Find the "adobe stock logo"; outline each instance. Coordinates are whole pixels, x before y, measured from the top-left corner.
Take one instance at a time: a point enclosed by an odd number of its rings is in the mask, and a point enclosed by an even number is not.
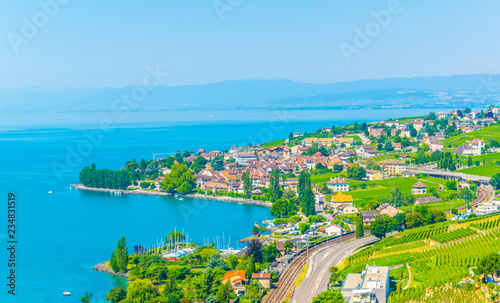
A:
[[[366,23],[364,27],[361,28],[357,26],[353,29],[355,33],[352,44],[345,42],[341,42],[339,46],[347,62],[350,63],[354,54],[359,54],[372,43],[372,40],[380,35],[383,29],[387,27],[392,22],[393,16],[400,14],[404,10],[399,0],[389,0],[385,9],[377,11],[372,10],[370,13],[372,20]]]
[[[243,3],[243,0],[216,0],[212,3],[221,23],[225,19],[224,15],[229,12],[233,12],[232,11]]]
[[[11,46],[15,53],[19,53],[19,47],[23,44],[28,44],[30,40],[35,38],[39,33],[41,29],[48,25],[49,21],[58,15],[60,11],[61,5],[64,5],[70,2],[70,0],[42,0],[37,3],[40,9],[31,16],[31,18],[24,17],[21,19],[22,25],[19,33],[10,32],[7,34],[7,38],[9,41]]]

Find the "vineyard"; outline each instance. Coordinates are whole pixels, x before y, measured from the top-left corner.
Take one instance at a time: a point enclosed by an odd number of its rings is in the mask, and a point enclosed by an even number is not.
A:
[[[476,234],[476,231],[472,229],[468,228],[461,228],[463,229],[458,229],[448,233],[440,234],[435,235],[430,237],[430,239],[440,243],[443,244],[453,241],[468,237],[469,236]]]
[[[404,232],[400,235],[387,239],[393,239],[392,241],[388,241],[384,244],[388,244],[391,246],[395,245],[408,243],[416,241],[423,240],[430,238],[430,237],[444,233],[448,230],[448,225],[440,227],[432,228],[426,227],[408,231]]]
[[[432,302],[431,297],[440,302],[446,292],[443,286],[457,283],[465,278],[469,278],[471,269],[477,266],[482,257],[490,253],[500,251],[500,215],[474,218],[457,222],[444,222],[403,232],[395,236],[386,238],[353,254],[342,262],[339,266],[341,276],[351,273],[358,273],[364,270],[366,265],[387,266],[403,265],[391,272],[392,279],[396,280],[396,291],[391,294],[391,302]],[[471,293],[466,289],[454,288],[454,299],[465,298],[472,298],[482,295]],[[403,286],[410,287],[402,290]],[[435,245],[436,242],[444,245]],[[409,273],[412,279],[407,278]]]
[[[497,218],[499,219],[483,221],[475,223],[471,223],[470,225],[481,230],[488,230],[493,229],[499,227],[500,222],[500,218]]]

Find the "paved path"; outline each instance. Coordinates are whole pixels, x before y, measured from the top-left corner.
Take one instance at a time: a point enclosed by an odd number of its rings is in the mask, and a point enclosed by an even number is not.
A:
[[[312,302],[312,298],[316,296],[327,289],[327,285],[330,277],[329,268],[338,264],[344,258],[357,248],[366,244],[377,240],[377,238],[373,236],[369,236],[364,238],[341,244],[334,243],[333,240],[329,247],[322,248],[309,257],[309,267],[308,272],[305,277],[300,286],[298,286],[294,292],[291,303],[308,303]]]

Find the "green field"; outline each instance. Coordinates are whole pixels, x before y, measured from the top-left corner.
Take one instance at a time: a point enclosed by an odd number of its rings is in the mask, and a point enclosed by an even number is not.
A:
[[[497,124],[478,130],[468,133],[458,135],[447,138],[442,141],[445,147],[451,144],[453,147],[457,147],[466,142],[466,141],[470,141],[474,139],[483,139],[487,143],[489,142],[489,138],[493,138],[500,142],[500,124]]]
[[[496,165],[493,163],[487,163],[487,164],[469,168],[464,169],[457,171],[463,173],[476,175],[490,177],[498,173],[500,173],[500,166]]]
[[[285,141],[285,139],[281,139],[283,140],[279,140],[265,143],[260,146],[262,148],[277,147],[283,145]]]
[[[444,189],[447,180],[429,177],[419,178],[413,178],[397,177],[382,180],[370,181],[362,181],[346,179],[349,182],[350,186],[358,186],[363,183],[369,186],[365,189],[358,189],[349,191],[347,194],[352,195],[356,207],[362,207],[370,201],[377,201],[381,197],[390,197],[392,188],[397,187],[405,194],[411,194],[413,185],[420,180],[429,187],[428,189],[434,188],[439,189],[441,184]],[[448,194],[451,192],[456,193],[456,191],[450,190],[445,191],[438,191],[439,193]],[[319,178],[327,175],[321,175],[319,176],[311,176],[312,181],[314,177]],[[444,206],[438,205],[439,209],[444,209]],[[331,196],[327,195],[327,199],[329,200]],[[329,177],[325,179],[328,181]]]

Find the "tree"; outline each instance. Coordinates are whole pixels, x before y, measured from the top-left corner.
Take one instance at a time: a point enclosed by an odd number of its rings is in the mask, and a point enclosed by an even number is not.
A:
[[[289,241],[285,241],[283,244],[283,248],[285,248],[287,252],[291,249],[295,248],[294,247],[294,246],[293,242]]]
[[[405,223],[407,228],[409,229],[419,227],[423,225],[423,220],[421,216],[418,212],[414,212],[405,215]]]
[[[393,151],[394,149],[393,145],[391,141],[386,141],[384,145],[383,149],[387,151]]]
[[[277,218],[288,217],[295,215],[297,213],[298,209],[295,203],[289,200],[279,199],[278,200],[274,202],[270,210],[271,214],[275,217]]]
[[[233,291],[231,285],[229,282],[229,281],[224,284],[222,284],[220,285],[216,294],[216,298],[218,302],[219,303],[229,303],[230,299],[230,295]]]
[[[110,265],[114,272],[124,272],[124,274],[127,270],[128,260],[128,249],[126,245],[126,241],[124,236],[118,241],[117,248],[111,253]]]
[[[490,184],[496,189],[500,189],[500,173],[496,173],[498,174],[493,175],[490,180]]]
[[[364,168],[359,165],[355,165],[348,168],[347,171],[348,178],[359,180],[360,180],[366,177],[366,172]]]
[[[244,192],[248,199],[252,198],[251,197],[252,192],[253,188],[252,179],[250,175],[250,171],[248,169],[242,173],[242,177],[243,185]]]
[[[290,141],[293,140],[293,132],[290,132],[289,135],[289,139]]]
[[[308,223],[300,223],[299,226],[299,230],[301,234],[305,234],[309,229],[310,228],[310,224]]]
[[[281,193],[280,179],[279,174],[277,169],[273,169],[271,173],[271,175],[269,181],[270,201],[273,202],[281,198],[282,191]]]
[[[343,296],[339,290],[335,290],[331,289],[321,293],[317,296],[313,298],[312,303],[345,303],[345,300]]]
[[[204,169],[206,165],[208,162],[208,160],[201,156],[197,156],[193,162],[191,169],[197,173],[203,169]]]
[[[132,303],[147,302],[153,299],[157,296],[154,288],[151,281],[147,280],[137,279],[130,283],[128,289],[127,295],[125,299],[127,303]]]
[[[404,202],[405,198],[403,194],[397,186],[391,190],[391,194],[390,203],[391,204],[395,207],[397,207],[401,205]]]
[[[274,262],[280,255],[275,243],[271,243],[263,248],[262,251],[263,260],[266,262]]]
[[[88,291],[87,291],[83,297],[81,297],[81,302],[84,303],[90,303],[92,299],[92,293]]]
[[[471,156],[469,156],[468,159],[468,164],[466,164],[470,167],[474,166],[473,165],[473,161]]]
[[[356,238],[362,238],[364,235],[364,228],[362,214],[361,212],[358,212],[357,220],[356,225],[356,230],[355,232]]]
[[[299,201],[301,208],[302,212],[305,216],[314,215],[316,211],[315,210],[315,200],[314,195],[311,188],[310,174],[306,171],[302,171],[299,176],[298,183],[298,187],[297,189],[299,197]]]
[[[481,274],[491,274],[499,271],[500,267],[500,255],[496,252],[489,254],[485,256],[479,261],[478,268]]]
[[[386,215],[379,215],[381,216],[376,216],[374,220],[370,224],[370,230],[371,234],[381,239],[385,237],[387,233],[388,233],[392,231],[392,218]]]
[[[262,262],[263,259],[262,252],[263,247],[260,241],[256,239],[252,239],[248,250],[246,255],[248,256],[252,256],[253,254],[255,262]]]
[[[217,171],[220,171],[224,169],[224,160],[223,156],[217,156],[212,159],[211,164],[212,168]]]
[[[106,297],[106,301],[110,301],[112,303],[117,303],[125,299],[126,297],[127,292],[124,286],[122,285],[121,285],[117,288],[112,288],[109,292]]]
[[[161,183],[160,188],[166,191],[171,192],[175,190],[182,194],[190,193],[195,186],[195,180],[194,171],[189,169],[185,164],[173,164],[171,170],[171,172],[165,175],[164,179]]]
[[[168,243],[173,243],[185,240],[185,235],[182,233],[178,231],[173,231],[175,232],[172,232],[166,236],[166,240],[165,243],[170,244]]]
[[[235,269],[238,264],[238,257],[234,254],[229,254],[227,258],[228,263],[229,261],[230,267],[231,269]]]
[[[416,137],[418,133],[416,129],[415,128],[411,128],[410,131],[410,136],[412,137]]]

